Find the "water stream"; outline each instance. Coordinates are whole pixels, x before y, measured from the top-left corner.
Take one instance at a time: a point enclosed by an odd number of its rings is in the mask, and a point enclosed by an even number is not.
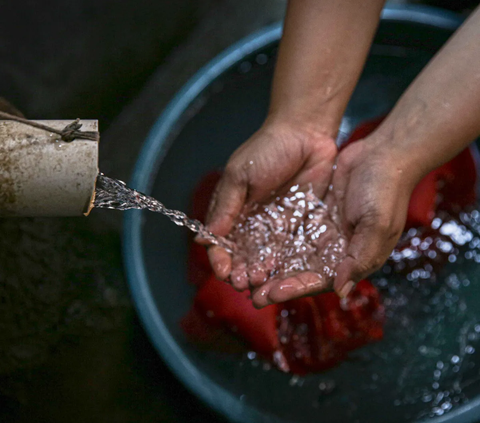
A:
[[[196,233],[209,243],[219,246],[230,252],[234,251],[235,245],[230,241],[220,236],[215,235],[206,229],[206,227],[198,220],[189,218],[184,212],[167,208],[159,201],[128,187],[124,182],[116,179],[110,178],[101,173],[97,177],[94,207],[118,210],[140,209],[144,209],[165,215],[174,223],[179,226],[183,226]]]

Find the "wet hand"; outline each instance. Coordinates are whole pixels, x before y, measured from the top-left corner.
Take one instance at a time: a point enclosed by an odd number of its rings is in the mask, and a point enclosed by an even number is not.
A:
[[[300,123],[274,122],[267,120],[263,127],[236,150],[228,162],[223,175],[216,188],[207,218],[207,228],[217,235],[227,235],[232,228],[233,222],[247,202],[260,202],[268,200],[274,192],[281,192],[293,185],[305,186],[313,181],[314,192],[321,198],[326,192],[331,181],[332,169],[337,152],[337,148],[333,139]],[[217,278],[224,280],[229,277],[232,270],[231,256],[223,249],[214,246],[209,248],[209,257]],[[239,290],[247,289],[245,284],[234,282],[233,286]]]
[[[346,258],[336,267],[336,276],[333,288],[341,296],[346,296],[361,279],[365,278],[380,268],[388,258],[399,239],[405,225],[408,206],[412,191],[419,180],[419,174],[409,169],[410,164],[408,158],[389,144],[376,142],[374,135],[349,146],[342,151],[338,158],[338,168],[333,180],[332,200],[339,205],[343,231],[347,239]]]
[[[336,277],[329,279],[312,272],[301,273],[283,280],[272,279],[254,289],[252,293],[252,299],[255,306],[260,308],[269,304],[282,302],[296,298],[317,294],[333,289],[342,297],[346,296],[354,287],[357,282],[379,269],[388,257],[396,244],[404,228],[409,199],[416,181],[408,175],[400,160],[390,151],[380,148],[372,140],[363,140],[349,146],[338,155],[337,168],[333,176],[333,190],[327,194],[325,201],[330,207],[337,206],[339,210],[341,230],[347,239],[345,255],[336,268]]]

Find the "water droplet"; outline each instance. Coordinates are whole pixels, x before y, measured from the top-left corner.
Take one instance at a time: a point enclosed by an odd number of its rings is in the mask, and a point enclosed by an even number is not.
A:
[[[422,396],[422,401],[426,403],[429,402],[431,402],[433,398],[432,394],[428,393],[427,393]]]
[[[324,380],[319,383],[319,391],[320,389],[322,395],[330,394],[335,389],[336,385],[335,381],[331,380]]]
[[[298,375],[294,375],[294,377],[293,375],[289,381],[289,385],[291,386],[295,386],[298,382],[299,381],[299,377]]]
[[[450,410],[452,408],[452,404],[449,402],[444,402],[441,407],[442,407],[443,410],[446,411]]]
[[[259,65],[263,65],[267,63],[268,61],[268,56],[265,54],[261,53],[256,56],[256,61]]]
[[[252,68],[252,64],[250,62],[246,61],[245,61],[240,64],[239,69],[241,73],[248,73]]]

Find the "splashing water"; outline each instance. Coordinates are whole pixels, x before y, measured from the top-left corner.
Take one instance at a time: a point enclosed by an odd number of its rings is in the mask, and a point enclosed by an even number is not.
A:
[[[215,235],[206,229],[204,225],[199,221],[195,219],[191,219],[183,212],[166,208],[162,203],[155,199],[130,188],[122,181],[110,178],[101,173],[97,176],[94,207],[105,208],[117,210],[144,209],[154,212],[160,213],[168,217],[174,223],[179,226],[183,226],[194,232],[199,234],[202,238],[211,244],[217,245],[232,253],[235,249],[235,245],[230,241],[220,236]]]
[[[237,248],[233,255],[234,270],[232,276],[239,278],[255,278],[263,282],[272,277],[284,278],[300,272],[315,272],[322,280],[331,281],[335,276],[335,267],[345,256],[346,239],[341,232],[339,223],[340,219],[336,207],[330,208],[315,195],[311,187],[303,191],[295,184],[285,196],[277,196],[274,201],[266,205],[255,203],[247,205],[238,218],[228,239],[236,244]]]
[[[364,423],[382,420],[382,410],[390,403],[398,412],[389,418],[392,422],[415,421],[442,416],[469,402],[478,391],[480,372],[478,368],[480,349],[480,309],[478,305],[480,289],[478,266],[480,262],[480,210],[473,209],[458,214],[438,213],[430,227],[408,230],[402,237],[384,267],[370,278],[382,294],[386,317],[383,341],[365,346],[351,353],[350,360],[326,373],[308,375],[304,377],[292,376],[288,385],[302,390],[301,400],[295,396],[305,410],[321,408],[326,415],[337,415],[347,403],[350,408],[343,411],[344,421]],[[257,356],[248,353],[234,377],[249,379],[248,386],[263,388],[264,372],[245,372],[245,363],[247,368],[262,365]],[[292,405],[286,398],[279,412],[287,414]],[[373,399],[365,404],[365,394]]]
[[[409,230],[402,238],[376,279],[377,284],[383,292],[387,319],[386,331],[391,330],[386,341],[392,343],[392,357],[382,355],[385,360],[391,360],[393,356],[402,357],[404,369],[397,377],[397,399],[395,405],[412,406],[417,402],[425,403],[425,409],[418,413],[417,418],[441,416],[460,404],[468,402],[469,398],[463,391],[471,385],[480,382],[478,371],[472,371],[476,364],[473,355],[480,347],[480,314],[478,310],[478,297],[475,293],[478,288],[478,264],[480,260],[480,211],[474,210],[454,216],[444,212],[437,215],[429,228]],[[413,345],[417,354],[411,354]],[[420,326],[415,321],[423,322]]]
[[[101,173],[97,177],[94,207],[119,210],[144,209],[163,214],[176,224],[197,233],[208,242],[219,246],[232,253],[234,265],[240,262],[246,266],[242,268],[246,275],[259,274],[264,275],[264,281],[273,276],[283,277],[302,271],[313,271],[323,278],[330,279],[334,277],[336,264],[343,258],[346,241],[338,228],[339,217],[335,208],[331,210],[320,200],[316,197],[312,190],[300,191],[298,186],[292,187],[286,196],[277,197],[274,202],[266,205],[255,203],[248,205],[237,220],[231,234],[226,238],[211,234],[199,220],[191,219],[183,212],[166,208],[161,202],[128,187],[122,181],[110,178]]]

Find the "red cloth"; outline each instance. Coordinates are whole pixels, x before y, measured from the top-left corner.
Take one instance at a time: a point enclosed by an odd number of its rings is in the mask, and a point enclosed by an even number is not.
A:
[[[375,287],[367,280],[361,280],[355,289],[346,299],[341,300],[336,293],[331,292],[312,297],[303,298],[276,305],[279,312],[278,336],[280,340],[280,348],[287,361],[290,371],[299,374],[324,370],[337,364],[345,359],[349,351],[373,341],[381,339],[383,335],[384,310],[381,304],[379,294]]]
[[[190,250],[188,273],[189,280],[199,287],[192,308],[182,321],[182,327],[191,339],[216,348],[221,344],[233,344],[231,334],[240,337],[248,347],[275,363],[280,369],[300,374],[324,370],[337,364],[346,358],[349,351],[371,342],[382,338],[384,315],[378,291],[368,280],[361,281],[347,299],[341,300],[334,292],[290,301],[283,304],[269,306],[261,310],[255,310],[249,298],[249,292],[239,293],[226,283],[216,280],[210,267],[205,248],[192,242]],[[438,207],[448,211],[474,203],[475,199],[476,167],[470,150],[466,149],[453,160],[427,175],[413,191],[408,210],[407,227],[429,226]],[[210,198],[220,176],[219,172],[211,172],[201,181],[194,192],[192,208],[192,216],[200,220],[205,218]],[[365,123],[355,130],[348,143],[364,138],[380,124],[383,117]]]
[[[198,290],[194,300],[193,309],[197,315],[203,316],[203,320],[210,326],[214,328],[220,328],[224,327],[246,340],[249,348],[267,357],[271,357],[278,345],[278,339],[276,333],[276,307],[268,307],[258,310],[253,307],[249,297],[250,293],[246,291],[239,293],[226,283],[218,280],[212,274]],[[183,324],[184,328],[187,323],[184,319]],[[206,334],[202,332],[201,336],[205,338]]]

